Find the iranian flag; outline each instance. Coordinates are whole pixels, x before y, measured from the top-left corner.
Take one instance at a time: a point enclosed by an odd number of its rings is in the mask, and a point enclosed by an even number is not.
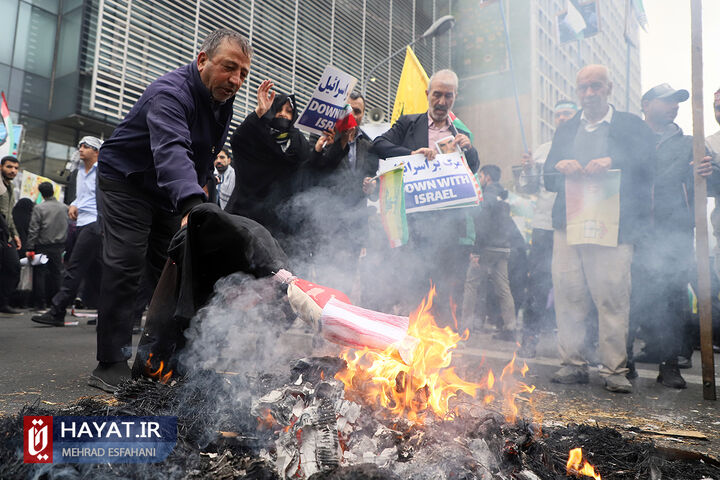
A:
[[[8,106],[4,92],[1,92],[2,99],[2,103],[0,107],[0,112],[2,116],[4,125],[6,132],[6,137],[4,143],[9,154],[16,155],[14,138],[13,137],[13,126]]]
[[[357,123],[355,118],[352,113],[353,113],[352,107],[348,103],[344,109],[343,113],[340,118],[336,121],[335,128],[337,132],[343,132],[357,127]]]

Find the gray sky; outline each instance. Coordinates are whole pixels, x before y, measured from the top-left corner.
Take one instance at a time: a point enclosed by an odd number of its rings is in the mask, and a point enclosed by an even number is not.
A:
[[[640,49],[642,74],[641,83],[643,92],[660,83],[668,83],[675,89],[687,89],[690,93],[692,88],[690,5],[690,0],[643,0],[649,23],[648,33],[640,31]],[[720,86],[720,65],[718,47],[720,43],[720,0],[703,0],[703,99],[705,136],[717,132],[720,128],[715,120],[712,108],[713,94]],[[692,134],[692,122],[691,99],[681,104],[676,122],[686,134]]]

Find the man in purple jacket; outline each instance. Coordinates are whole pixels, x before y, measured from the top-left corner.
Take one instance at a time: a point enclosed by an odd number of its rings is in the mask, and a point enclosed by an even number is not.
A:
[[[189,210],[207,200],[203,188],[213,170],[213,161],[225,142],[232,117],[234,96],[248,75],[252,52],[247,38],[229,29],[218,29],[205,39],[196,60],[160,77],[148,87],[100,150],[98,168],[98,202],[104,242],[103,260],[104,266],[97,326],[97,357],[99,364],[88,380],[90,385],[113,393],[122,379],[131,377],[127,361],[132,352],[132,328],[137,312],[135,305],[141,278],[153,290],[167,258],[168,244],[180,225],[186,223]]]

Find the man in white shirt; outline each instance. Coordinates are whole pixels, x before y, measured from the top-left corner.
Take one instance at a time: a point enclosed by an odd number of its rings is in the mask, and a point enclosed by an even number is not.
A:
[[[42,324],[61,327],[65,325],[64,319],[67,307],[74,301],[81,283],[94,261],[101,261],[102,243],[97,219],[96,188],[96,176],[98,152],[103,141],[96,137],[86,136],[81,139],[78,146],[78,150],[81,161],[76,179],[76,198],[71,204],[68,210],[68,217],[76,222],[77,228],[77,238],[70,258],[66,266],[65,272],[60,290],[53,296],[51,308],[41,315],[32,316],[32,321]]]

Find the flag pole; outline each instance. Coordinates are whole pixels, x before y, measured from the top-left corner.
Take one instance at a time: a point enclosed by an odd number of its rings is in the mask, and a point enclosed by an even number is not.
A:
[[[693,125],[693,156],[695,168],[694,183],[694,197],[696,240],[696,248],[698,279],[698,305],[700,321],[700,335],[702,374],[703,398],[707,400],[716,400],[716,394],[712,340],[712,315],[707,218],[707,188],[706,179],[698,173],[699,166],[706,153],[705,144],[703,109],[702,46],[702,0],[691,0],[691,47],[692,69],[692,103]]]
[[[521,137],[524,150],[527,154],[529,150],[526,138],[520,106],[519,98],[516,79],[514,69],[512,57],[509,33],[505,15],[504,1],[500,0],[500,10],[503,24],[510,71],[514,95],[516,110],[520,127]]]

